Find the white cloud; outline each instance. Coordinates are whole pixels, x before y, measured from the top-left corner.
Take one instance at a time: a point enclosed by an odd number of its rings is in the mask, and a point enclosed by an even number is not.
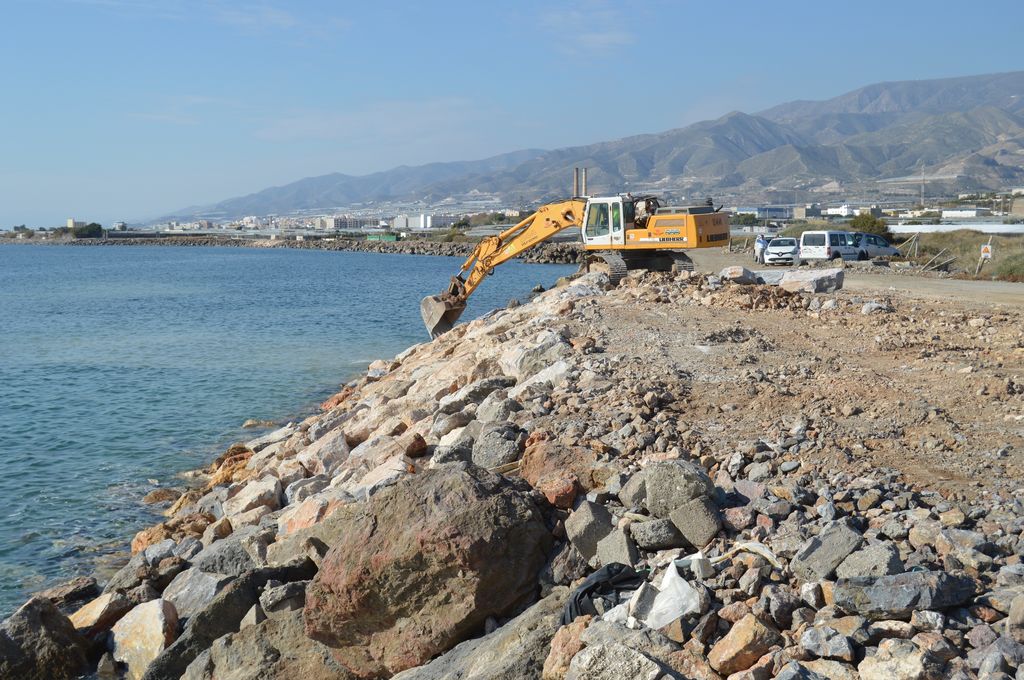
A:
[[[603,0],[574,0],[557,7],[546,10],[540,16],[540,26],[552,36],[552,43],[565,53],[582,57],[605,54],[615,56],[612,51],[633,44],[636,38],[631,20],[616,9]]]
[[[272,33],[284,36],[297,35],[308,38],[324,37],[349,27],[350,22],[343,17],[331,15],[303,16],[288,8],[288,4],[277,0],[240,1],[236,0],[58,0],[72,4],[91,6],[101,10],[127,15],[143,16],[167,20],[192,21],[203,19],[230,27],[242,33],[263,35]]]

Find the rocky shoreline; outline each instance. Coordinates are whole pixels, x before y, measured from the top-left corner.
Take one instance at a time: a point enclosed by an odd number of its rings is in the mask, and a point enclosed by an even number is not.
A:
[[[70,239],[55,241],[10,241],[11,245],[18,244],[57,245],[83,247],[126,246],[230,247],[277,248],[394,254],[425,255],[467,257],[477,245],[473,242],[448,242],[417,240],[408,240],[392,242],[349,239],[295,241],[291,240],[274,240],[236,239],[217,237],[180,237],[150,238]],[[549,242],[533,247],[518,258],[525,262],[547,264],[574,264],[582,261],[582,245],[572,242]]]
[[[101,587],[85,578],[35,596],[0,626],[0,678],[73,678],[82,672],[149,680],[376,678],[422,679],[805,678],[1011,678],[1024,676],[1024,491],[1019,487],[1024,445],[1024,323],[1013,309],[975,316],[950,306],[892,297],[866,300],[843,292],[841,270],[799,270],[770,287],[739,266],[717,275],[633,273],[612,289],[602,273],[585,274],[514,308],[500,310],[372,366],[311,416],[230,448],[183,489],[160,489],[148,500],[166,504],[166,521],[134,536],[131,560]]]

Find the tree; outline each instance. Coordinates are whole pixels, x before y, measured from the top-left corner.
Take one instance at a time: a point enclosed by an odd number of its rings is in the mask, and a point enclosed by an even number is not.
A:
[[[72,235],[76,238],[100,238],[103,234],[102,226],[97,223],[90,223],[84,226],[77,226],[72,229]]]
[[[888,238],[890,234],[887,223],[884,219],[874,217],[869,213],[864,212],[854,217],[849,224],[852,230],[879,235]]]
[[[752,226],[756,225],[760,222],[755,215],[748,213],[744,213],[740,214],[732,215],[732,223],[741,226]]]

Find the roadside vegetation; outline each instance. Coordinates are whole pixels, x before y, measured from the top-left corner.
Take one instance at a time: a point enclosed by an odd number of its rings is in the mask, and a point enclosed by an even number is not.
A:
[[[977,278],[987,279],[992,278],[1013,281],[1024,281],[1024,236],[1014,235],[1005,236],[984,234],[980,232],[968,230],[957,230],[948,232],[920,234],[919,253],[910,260],[923,264],[934,258],[937,263],[954,257],[951,268],[964,271],[967,276],[973,278],[978,262],[982,245],[991,242],[992,248],[992,259],[984,264]]]

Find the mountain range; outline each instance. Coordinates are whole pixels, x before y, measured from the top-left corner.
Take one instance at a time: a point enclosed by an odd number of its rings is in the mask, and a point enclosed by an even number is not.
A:
[[[168,218],[233,218],[242,216],[333,210],[359,203],[410,201],[435,205],[469,195],[496,195],[508,204],[523,199],[532,202],[564,197],[569,188],[572,167],[588,167],[590,187],[607,192],[653,192],[675,197],[702,197],[706,194],[737,200],[826,200],[830,197],[853,197],[918,191],[907,179],[924,176],[948,190],[989,190],[1024,184],[1024,71],[944,79],[878,83],[823,101],[793,101],[753,114],[731,112],[722,117],[663,132],[556,150],[527,149],[480,160],[400,167],[364,176],[334,174],[312,177],[210,205],[183,209]]]

